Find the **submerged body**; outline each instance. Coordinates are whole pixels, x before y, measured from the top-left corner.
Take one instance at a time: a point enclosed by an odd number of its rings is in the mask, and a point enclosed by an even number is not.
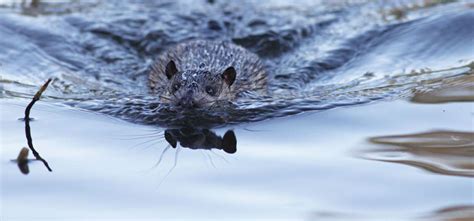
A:
[[[161,55],[153,65],[149,75],[149,85],[152,93],[158,94],[163,102],[188,108],[212,106],[220,102],[227,102],[235,100],[240,94],[247,91],[261,93],[266,92],[267,82],[267,78],[264,66],[258,56],[241,47],[229,42],[217,41],[196,40],[179,44],[169,49]]]

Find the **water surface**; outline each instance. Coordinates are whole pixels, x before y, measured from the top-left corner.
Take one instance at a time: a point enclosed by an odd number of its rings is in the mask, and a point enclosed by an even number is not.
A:
[[[0,11],[0,46],[4,52],[0,56],[2,67],[2,97],[21,97],[34,93],[35,87],[51,76],[55,79],[49,91],[49,98],[58,102],[115,116],[139,123],[174,126],[182,123],[213,126],[228,123],[256,121],[299,113],[304,111],[319,110],[403,97],[415,90],[428,90],[473,72],[474,30],[474,10],[470,4],[463,2],[448,2],[444,4],[412,3],[386,4],[374,1],[356,3],[303,1],[298,4],[281,1],[208,2],[204,1],[188,1],[151,3],[147,1],[123,1],[91,2],[72,2],[65,11],[66,3],[45,2],[35,7],[30,5],[6,4]],[[154,59],[166,48],[176,43],[193,39],[202,39],[230,41],[258,54],[267,66],[269,78],[269,97],[250,93],[234,103],[234,107],[229,109],[197,112],[199,120],[191,121],[194,117],[183,116],[160,103],[157,96],[148,94],[147,73]],[[403,17],[390,15],[394,9],[405,10]]]
[[[1,180],[0,220],[99,220],[112,219],[129,220],[182,219],[197,220],[220,219],[232,220],[269,219],[305,220],[474,220],[474,80],[474,11],[472,3],[461,1],[359,1],[355,3],[339,1],[300,1],[296,4],[282,0],[233,2],[184,0],[180,1],[41,1],[37,3],[0,0],[0,158]],[[250,93],[235,102],[232,108],[182,114],[163,104],[147,90],[147,72],[155,57],[172,44],[192,39],[201,39],[230,41],[258,54],[268,68],[270,94],[266,96]],[[21,166],[15,160],[26,143],[23,115],[24,109],[38,89],[49,77],[53,82],[32,109],[31,132],[34,146],[49,163],[53,171],[49,172],[40,161],[32,160]]]
[[[168,144],[162,136],[165,129],[128,123],[101,115],[38,103],[32,113],[36,120],[31,123],[35,146],[50,164],[54,172],[48,172],[41,162],[30,163],[30,173],[26,176],[19,171],[15,163],[10,162],[26,142],[23,133],[23,122],[18,120],[27,101],[2,100],[2,201],[2,217],[8,220],[16,218],[30,220],[34,218],[85,219],[179,219],[248,219],[345,220],[354,218],[380,220],[390,216],[395,220],[411,220],[450,217],[473,217],[473,208],[472,151],[472,103],[451,103],[432,106],[399,101],[339,109],[261,123],[248,124],[213,131],[222,137],[229,128],[234,131],[237,141],[237,150],[233,155],[218,149],[198,150],[180,147],[166,151],[159,165],[155,166]],[[471,134],[467,137],[440,138],[439,150],[434,147],[437,140],[433,139],[430,146],[420,145],[411,149],[402,149],[402,145],[387,146],[374,140],[392,140],[405,143],[434,128]],[[461,143],[455,147],[447,146],[446,138]],[[401,134],[414,134],[412,138],[396,138]],[[24,213],[24,208],[29,208],[30,213]],[[443,170],[430,170],[431,166]],[[409,162],[418,162],[425,167]]]

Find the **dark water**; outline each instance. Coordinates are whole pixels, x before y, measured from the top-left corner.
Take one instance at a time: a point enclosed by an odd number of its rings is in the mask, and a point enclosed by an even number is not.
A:
[[[242,2],[200,1],[75,1],[71,2],[41,2],[37,4],[4,3],[0,9],[0,57],[0,97],[30,97],[47,78],[55,78],[46,95],[46,99],[108,114],[139,123],[166,125],[186,124],[209,125],[255,121],[305,112],[403,97],[415,91],[428,91],[472,73],[474,57],[474,10],[471,4],[464,2],[450,2],[439,4],[428,4],[422,1],[415,8],[413,2],[393,2],[373,1],[353,3],[300,1],[296,4],[280,1],[246,1]],[[160,103],[157,97],[147,95],[147,71],[154,58],[168,46],[190,39],[204,39],[232,41],[258,54],[268,67],[270,96],[264,96],[250,93],[236,102],[234,107],[223,110],[201,111],[181,114]],[[404,9],[403,14],[395,14],[394,9]]]

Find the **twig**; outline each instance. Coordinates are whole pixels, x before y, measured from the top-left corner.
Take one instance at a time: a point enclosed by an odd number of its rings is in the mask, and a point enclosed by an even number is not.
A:
[[[36,159],[42,161],[45,166],[48,170],[48,171],[52,172],[52,170],[49,165],[47,161],[40,156],[33,146],[33,142],[32,140],[29,122],[30,122],[30,113],[32,106],[33,108],[34,103],[40,99],[42,93],[45,91],[52,79],[48,79],[46,82],[39,90],[35,95],[32,100],[28,105],[25,110],[25,118],[24,116],[25,124],[25,132],[28,144],[29,147]]]

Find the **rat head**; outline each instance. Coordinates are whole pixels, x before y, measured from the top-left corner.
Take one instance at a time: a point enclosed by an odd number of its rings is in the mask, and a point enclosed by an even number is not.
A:
[[[169,93],[171,102],[176,105],[185,108],[194,108],[210,106],[216,102],[225,98],[234,82],[236,77],[236,71],[232,66],[227,68],[221,73],[212,73],[206,70],[178,70],[174,62],[170,61],[166,67],[165,73],[168,80],[167,91]]]

